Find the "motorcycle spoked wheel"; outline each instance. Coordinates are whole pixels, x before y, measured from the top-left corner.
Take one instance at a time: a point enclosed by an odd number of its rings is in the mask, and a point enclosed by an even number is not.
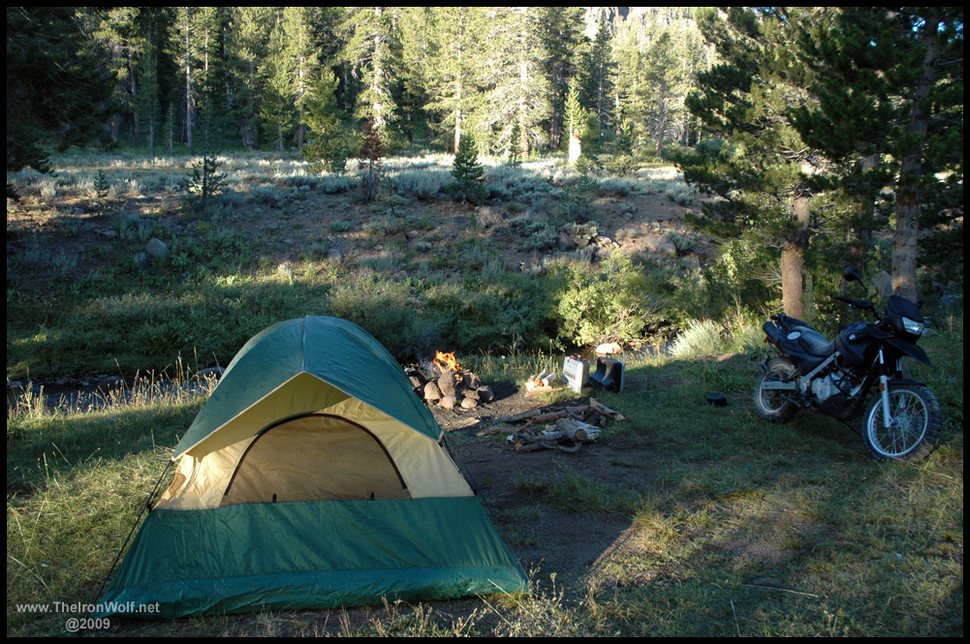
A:
[[[890,414],[892,418],[891,426],[887,429],[883,424],[883,410],[881,396],[876,396],[869,405],[864,418],[863,437],[867,450],[876,460],[918,462],[932,452],[940,436],[942,427],[942,413],[940,405],[934,394],[926,386],[915,384],[890,386]]]
[[[776,357],[768,362],[766,371],[758,376],[755,385],[753,400],[756,413],[762,420],[774,423],[786,422],[792,418],[798,410],[797,406],[785,397],[785,391],[773,390],[766,390],[763,386],[765,382],[778,382],[795,373],[796,369],[792,362],[786,358]]]

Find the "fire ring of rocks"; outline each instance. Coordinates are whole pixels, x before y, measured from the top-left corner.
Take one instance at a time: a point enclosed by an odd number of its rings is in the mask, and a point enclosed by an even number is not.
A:
[[[471,372],[461,368],[453,354],[438,351],[431,365],[433,373],[429,376],[420,368],[410,368],[406,372],[417,395],[429,405],[436,405],[448,409],[459,407],[463,409],[472,409],[484,403],[490,402],[495,398],[491,388],[483,383],[479,377]]]

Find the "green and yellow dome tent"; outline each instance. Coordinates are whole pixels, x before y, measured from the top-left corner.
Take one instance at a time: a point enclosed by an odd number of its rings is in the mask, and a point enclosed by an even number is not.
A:
[[[338,318],[310,316],[279,323],[257,334],[239,351],[176,448],[173,459],[179,463],[174,480],[145,519],[95,614],[176,617],[257,611],[380,604],[383,600],[426,600],[527,590],[527,579],[462,473],[442,445],[443,431],[415,393],[402,368],[379,342],[358,326]]]

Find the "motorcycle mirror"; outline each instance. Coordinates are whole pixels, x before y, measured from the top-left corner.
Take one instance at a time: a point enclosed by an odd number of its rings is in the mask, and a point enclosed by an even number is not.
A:
[[[853,266],[849,266],[844,269],[843,275],[843,279],[848,282],[849,281],[861,281],[861,275],[857,267]]]

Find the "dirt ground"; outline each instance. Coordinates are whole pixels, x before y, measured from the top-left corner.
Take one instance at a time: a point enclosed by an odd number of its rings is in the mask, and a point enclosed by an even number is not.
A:
[[[650,465],[642,457],[650,452],[650,439],[633,431],[623,431],[614,436],[609,430],[625,420],[607,420],[598,442],[586,443],[575,453],[551,449],[532,451],[517,450],[508,440],[509,432],[522,427],[524,422],[504,423],[501,419],[538,408],[573,406],[587,403],[591,395],[578,396],[551,403],[547,395],[531,396],[513,383],[500,383],[494,386],[496,400],[471,410],[452,410],[432,407],[433,414],[446,433],[445,442],[459,466],[484,500],[525,571],[537,571],[539,580],[548,584],[553,573],[559,583],[571,585],[587,582],[616,584],[617,580],[608,578],[606,563],[614,549],[621,549],[631,525],[629,519],[610,512],[592,513],[578,503],[574,511],[560,509],[536,498],[537,491],[556,481],[579,480],[608,483],[614,489],[643,489],[653,481]],[[642,382],[633,381],[624,384],[624,395],[634,395],[645,386]]]

